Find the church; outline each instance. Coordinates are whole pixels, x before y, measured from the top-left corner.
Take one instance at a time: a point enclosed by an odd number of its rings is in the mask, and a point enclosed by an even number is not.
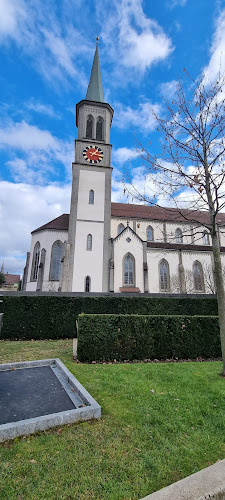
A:
[[[118,203],[111,203],[111,179],[112,175],[110,133],[113,116],[113,108],[104,101],[97,39],[97,44],[86,97],[76,105],[76,123],[79,135],[75,141],[75,160],[72,164],[72,188],[70,214],[64,214],[32,231],[31,248],[27,255],[22,287],[23,291],[36,292],[80,292],[143,293],[215,293],[213,278],[212,250],[209,232],[206,229],[208,217],[207,212],[200,212],[188,210],[181,211],[154,206]],[[217,222],[221,248],[222,262],[225,267],[225,214],[220,214]]]

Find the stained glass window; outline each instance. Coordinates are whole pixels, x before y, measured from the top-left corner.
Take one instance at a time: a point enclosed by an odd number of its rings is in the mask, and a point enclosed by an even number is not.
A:
[[[134,259],[131,254],[127,254],[124,259],[124,285],[134,285]]]
[[[59,281],[60,280],[61,266],[61,262],[63,255],[63,245],[61,241],[56,241],[52,246],[51,262],[50,275],[50,280],[55,280]]]
[[[33,255],[33,261],[32,268],[31,279],[36,281],[38,276],[38,271],[40,255],[40,244],[38,241],[35,245]]]
[[[163,259],[160,263],[160,287],[161,291],[168,291],[169,289],[169,266],[166,260]]]

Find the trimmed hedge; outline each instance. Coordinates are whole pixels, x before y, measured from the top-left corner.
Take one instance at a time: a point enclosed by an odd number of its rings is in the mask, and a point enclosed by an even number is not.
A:
[[[78,359],[83,362],[121,360],[148,359],[169,359],[174,358],[187,359],[189,358],[194,359],[198,357],[209,358],[220,357],[221,353],[218,316],[167,316],[125,315],[87,315],[83,314],[79,316],[78,329]]]
[[[18,294],[18,296],[5,296],[1,297],[4,303],[0,303],[0,312],[4,312],[3,326],[1,334],[1,339],[45,339],[72,338],[76,336],[76,321],[80,313],[97,314],[129,314],[148,315],[183,314],[191,316],[194,315],[207,315],[216,316],[218,313],[216,298],[191,298],[190,296],[186,298],[168,297],[144,297],[93,296],[27,296]]]

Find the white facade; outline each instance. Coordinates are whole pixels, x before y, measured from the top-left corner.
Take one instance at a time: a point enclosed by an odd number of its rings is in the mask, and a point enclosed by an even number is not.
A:
[[[195,227],[191,232],[190,225],[180,223],[146,220],[139,220],[111,217],[111,237],[108,242],[110,257],[108,265],[110,279],[107,291],[118,293],[131,290],[141,293],[160,293],[164,292],[175,293],[214,293],[213,274],[212,247],[203,244],[205,228],[200,225]],[[104,210],[104,193],[105,173],[90,172],[90,176],[82,171],[78,201],[78,217],[76,223],[76,241],[73,265],[78,272],[73,273],[72,292],[85,292],[85,277],[90,276],[90,292],[102,292],[103,274]],[[33,256],[36,243],[40,242],[40,250],[46,250],[42,287],[41,291],[59,291],[61,286],[61,279],[57,280],[50,279],[52,245],[59,240],[64,244],[68,239],[68,231],[60,231],[45,229],[34,233],[32,237],[30,257],[27,272],[27,282],[24,288],[28,291],[37,291],[38,279],[32,280],[32,272]],[[124,282],[124,259],[128,253],[133,257],[133,281],[132,286]],[[195,288],[193,269],[195,262],[200,263],[202,267],[203,279],[200,289]],[[168,286],[165,290],[161,288],[160,271],[161,261],[166,261],[168,265]],[[183,234],[183,241],[177,249],[176,228],[180,228]],[[87,195],[90,190],[94,187],[95,205],[89,205]],[[147,245],[147,229],[149,225],[153,230],[154,241]],[[184,288],[181,290],[180,270],[181,260],[184,274]],[[87,248],[87,235],[92,235],[92,242],[91,249]],[[225,248],[222,254],[222,263],[225,268]],[[118,236],[118,228],[123,223],[124,229]],[[166,230],[167,242],[164,241],[163,225]],[[166,248],[155,248],[159,243]],[[221,241],[225,239],[221,230]],[[144,266],[146,276],[144,277]]]
[[[114,292],[119,293],[121,288],[125,288],[127,286],[124,282],[124,259],[127,254],[131,254],[134,259],[134,277],[133,284],[132,288],[138,288],[140,292],[144,293],[144,286],[143,263],[143,245],[140,239],[128,228],[124,231],[113,241],[114,251]]]
[[[27,274],[28,278],[26,286],[26,291],[36,291],[37,289],[38,279],[33,279],[32,273],[34,254],[34,250],[35,246],[39,241],[40,245],[40,250],[46,249],[46,254],[43,277],[42,291],[58,291],[59,287],[59,280],[54,280],[50,279],[51,258],[52,254],[52,246],[55,242],[59,241],[63,244],[68,238],[68,231],[42,230],[40,232],[36,232],[32,235],[31,248],[30,253],[31,257],[28,264]]]
[[[79,187],[78,196],[77,219],[80,220],[99,221],[104,222],[104,214],[105,192],[105,172],[82,171],[80,172]],[[89,203],[89,196],[90,190],[94,190],[94,203],[92,204]]]
[[[85,291],[85,280],[86,276],[90,276],[91,280],[91,291],[96,292],[102,292],[102,275],[103,271],[102,267],[103,257],[103,235],[104,227],[102,223],[78,221],[76,228],[76,235],[77,243],[75,248],[74,269],[79,269],[78,273],[74,272],[73,277],[72,291],[78,292]],[[87,247],[87,239],[88,235],[92,235],[92,247],[90,251]]]

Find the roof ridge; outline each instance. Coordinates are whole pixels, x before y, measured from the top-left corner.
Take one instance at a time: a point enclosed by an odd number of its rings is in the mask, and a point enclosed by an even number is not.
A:
[[[182,209],[179,211],[175,208],[167,210],[167,207],[158,207],[154,205],[149,206],[112,202],[111,205],[111,217],[116,217],[121,219],[125,219],[129,218],[138,220],[141,219],[151,222],[152,221],[164,221],[171,222],[195,224],[195,223],[202,224],[209,224],[209,215],[207,211],[194,211],[190,209],[183,209],[186,216],[182,215]],[[64,213],[31,232],[34,233],[45,229],[68,230],[70,214]],[[225,224],[225,212],[220,212],[217,217],[217,223],[221,225]]]

